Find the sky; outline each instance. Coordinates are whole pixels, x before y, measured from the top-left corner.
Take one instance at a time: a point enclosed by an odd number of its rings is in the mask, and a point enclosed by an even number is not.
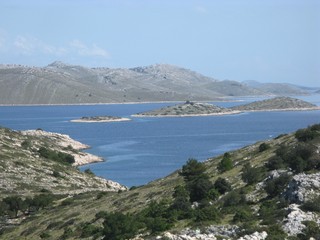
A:
[[[0,0],[0,64],[20,64],[32,66],[45,66],[55,61],[62,61],[66,63],[91,67],[125,68],[158,64],[170,64],[189,69],[219,80],[229,79],[238,81],[255,80],[261,82],[283,82],[307,86],[320,87],[320,1],[316,0],[148,0]]]

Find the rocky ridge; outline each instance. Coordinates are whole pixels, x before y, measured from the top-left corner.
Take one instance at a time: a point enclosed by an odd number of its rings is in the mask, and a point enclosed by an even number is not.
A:
[[[190,70],[175,66],[166,64],[158,64],[145,67],[127,68],[89,68],[82,66],[66,64],[61,62],[55,62],[45,67],[33,67],[18,65],[0,65],[0,104],[10,105],[13,104],[73,104],[96,103],[115,103],[138,102],[173,101],[184,101],[187,99],[195,101],[212,101],[222,97],[239,96],[256,96],[260,95],[268,96],[277,94],[271,88],[267,91],[235,81],[226,80],[220,81],[200,74]],[[297,95],[306,94],[307,92],[298,88],[293,90],[291,87],[286,93],[284,85],[282,95],[288,94],[293,95]]]

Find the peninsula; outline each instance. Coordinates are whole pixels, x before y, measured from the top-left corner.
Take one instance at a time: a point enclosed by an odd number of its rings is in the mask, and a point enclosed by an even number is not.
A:
[[[73,122],[85,122],[89,123],[98,122],[116,122],[125,121],[129,121],[132,119],[119,117],[113,116],[95,116],[93,117],[83,117],[79,119],[75,119],[70,121]]]
[[[204,103],[199,103],[188,101],[186,101],[186,102],[182,104],[178,104],[173,106],[169,106],[159,109],[146,112],[139,113],[132,116],[139,117],[174,117],[195,116],[208,116],[217,115],[236,114],[241,112],[239,111],[221,107],[212,104]]]

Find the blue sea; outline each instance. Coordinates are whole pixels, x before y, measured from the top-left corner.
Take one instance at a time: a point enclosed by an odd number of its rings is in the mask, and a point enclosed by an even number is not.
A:
[[[0,126],[6,127],[16,130],[36,129],[40,128],[47,131],[56,132],[70,135],[73,138],[91,146],[91,148],[85,151],[104,157],[104,162],[85,165],[79,169],[84,170],[89,168],[97,175],[120,183],[129,186],[135,186],[142,185],[154,180],[165,176],[180,168],[190,158],[195,158],[201,161],[228,151],[240,148],[258,141],[273,138],[283,133],[289,133],[312,124],[320,123],[320,111],[252,112],[233,115],[197,117],[149,118],[132,118],[132,121],[107,123],[75,123],[69,121],[85,116],[93,116],[110,115],[124,117],[129,117],[133,114],[174,104],[176,103],[145,103],[141,104],[121,104],[87,105],[47,106],[0,106]],[[233,99],[229,102],[212,102],[217,105],[227,107],[250,102],[258,100],[254,98],[244,98],[242,99]],[[320,95],[312,95],[302,98],[320,106]]]

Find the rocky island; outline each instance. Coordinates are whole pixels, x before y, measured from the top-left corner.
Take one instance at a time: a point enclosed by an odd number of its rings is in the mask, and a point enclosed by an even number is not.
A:
[[[174,117],[195,116],[208,116],[217,115],[236,114],[241,112],[239,111],[221,107],[212,104],[204,103],[200,103],[196,102],[186,101],[186,102],[182,104],[178,104],[173,106],[169,106],[159,109],[146,112],[139,113],[132,116],[141,117]]]
[[[268,99],[260,101],[256,101],[248,104],[237,106],[230,108],[233,110],[244,111],[248,112],[249,111],[280,111],[278,110],[285,111],[289,111],[310,110],[319,110],[320,108],[316,105],[299,99],[288,97],[276,97],[274,98]]]
[[[132,119],[119,117],[111,116],[95,116],[93,117],[83,117],[79,119],[75,119],[70,121],[73,122],[86,122],[90,123],[95,122],[116,122],[125,121],[129,121]]]
[[[187,101],[185,103],[179,104],[173,106],[169,106],[158,109],[140,113],[133,115],[133,117],[174,117],[197,116],[212,116],[219,115],[236,114],[244,112],[257,111],[298,111],[315,110],[319,110],[320,107],[316,105],[299,99],[288,97],[276,97],[274,98],[268,99],[254,102],[229,108],[220,107],[212,104]]]

